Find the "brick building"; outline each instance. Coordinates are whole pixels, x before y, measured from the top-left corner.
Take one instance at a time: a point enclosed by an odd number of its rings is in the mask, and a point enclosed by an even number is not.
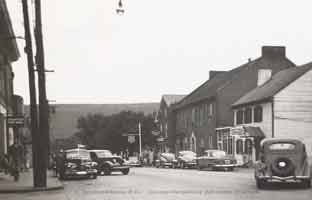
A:
[[[257,87],[258,83],[265,81],[267,77],[273,75],[282,70],[295,67],[295,64],[286,57],[285,47],[275,46],[264,46],[262,49],[262,56],[246,63],[229,71],[221,72],[216,71],[210,72],[210,78],[204,83],[184,98],[175,106],[174,111],[176,118],[176,144],[177,150],[192,150],[200,154],[203,150],[211,148],[217,148],[217,140],[215,132],[217,127],[233,126],[234,122],[234,116],[231,105],[248,92]]]
[[[185,97],[185,95],[178,95],[168,94],[162,96],[158,113],[157,119],[159,124],[160,136],[158,140],[159,142],[159,150],[162,152],[174,152],[175,146],[175,117],[172,111],[173,105],[175,104]]]

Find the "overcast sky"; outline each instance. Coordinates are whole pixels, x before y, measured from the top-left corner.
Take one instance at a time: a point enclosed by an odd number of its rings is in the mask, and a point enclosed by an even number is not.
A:
[[[311,0],[288,1],[288,0],[180,0],[123,0],[125,11],[123,16],[116,15],[118,0],[42,0],[46,68],[55,70],[55,73],[47,73],[47,89],[48,99],[54,100],[58,103],[120,103],[159,102],[162,94],[188,94],[209,78],[209,70],[229,70],[246,62],[250,58],[254,59],[260,56],[262,45],[281,45],[286,46],[287,56],[298,65],[312,61],[312,55]],[[29,103],[27,64],[23,50],[24,44],[23,40],[18,42],[21,54],[19,61],[13,64],[15,75],[15,93],[24,96],[25,103]],[[16,35],[24,35],[22,14],[21,0],[7,0]]]

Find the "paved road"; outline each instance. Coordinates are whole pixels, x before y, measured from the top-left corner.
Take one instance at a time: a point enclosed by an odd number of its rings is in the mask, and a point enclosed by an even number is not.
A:
[[[259,190],[256,188],[252,170],[248,169],[239,169],[233,172],[224,172],[172,169],[140,168],[132,168],[129,175],[123,175],[116,173],[110,176],[103,176],[99,177],[95,180],[77,180],[65,181],[65,190],[61,191],[48,192],[44,193],[36,193],[17,195],[0,195],[0,199],[6,198],[6,200],[17,199],[30,199],[35,200],[44,198],[45,200],[54,199],[60,200],[64,199],[71,200],[103,200],[140,199],[145,200],[172,199],[240,199],[281,199],[285,200],[302,199],[311,199],[312,195],[312,189],[301,189],[292,185],[292,187],[286,186],[281,187],[281,185],[273,187],[273,189]]]

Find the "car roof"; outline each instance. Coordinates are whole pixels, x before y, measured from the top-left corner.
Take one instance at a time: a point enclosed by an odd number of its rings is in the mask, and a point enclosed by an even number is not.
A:
[[[191,153],[196,154],[196,153],[192,151],[188,151],[186,150],[184,151],[179,151],[180,154],[187,154]]]
[[[285,138],[265,138],[267,139],[263,139],[261,142],[261,146],[266,145],[272,144],[275,143],[293,143],[297,145],[303,144],[303,142],[301,142],[301,141],[297,139]]]
[[[206,152],[217,151],[221,151],[226,152],[224,150],[214,149],[210,149],[203,151]]]
[[[69,152],[82,151],[88,151],[86,149],[76,148],[74,149],[70,149],[63,151],[65,152]]]
[[[104,149],[100,150],[102,149],[94,149],[90,150],[87,151],[91,152],[112,152],[110,150]]]

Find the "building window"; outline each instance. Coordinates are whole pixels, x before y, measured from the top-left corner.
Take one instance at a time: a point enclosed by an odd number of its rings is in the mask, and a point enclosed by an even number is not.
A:
[[[213,136],[210,135],[208,138],[208,148],[211,149],[213,148]]]
[[[243,141],[240,139],[239,138],[236,142],[236,153],[239,154],[243,154]]]
[[[262,106],[256,106],[254,109],[254,122],[262,122],[263,118],[263,111]]]
[[[165,136],[167,139],[168,135],[168,124],[166,122],[165,127]]]
[[[236,120],[237,120],[236,124],[242,124],[243,122],[243,114],[244,114],[243,110],[238,110],[236,113]]]
[[[252,121],[252,109],[250,108],[246,108],[244,112],[244,119],[246,124],[249,123],[253,122]]]
[[[233,137],[229,136],[228,141],[228,154],[233,154]]]
[[[246,139],[245,142],[245,153],[248,154],[252,154],[252,140],[250,139]]]
[[[209,105],[209,114],[210,116],[213,115],[213,104],[211,102]]]

